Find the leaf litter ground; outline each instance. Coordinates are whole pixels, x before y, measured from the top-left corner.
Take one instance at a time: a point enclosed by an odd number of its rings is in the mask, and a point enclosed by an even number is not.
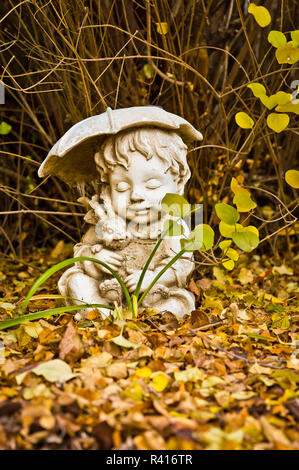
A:
[[[247,255],[242,257],[232,274],[218,268],[199,280],[191,279],[189,287],[197,297],[198,310],[180,320],[170,313],[158,313],[153,309],[140,312],[137,320],[127,320],[123,336],[137,347],[122,347],[110,341],[120,335],[123,324],[101,320],[94,310],[85,321],[74,322],[72,315],[67,314],[29,323],[1,332],[0,383],[0,449],[178,449],[182,450],[219,449],[299,449],[299,336],[298,277],[291,267],[262,257]],[[37,250],[24,258],[25,265],[3,256],[0,266],[1,291],[0,321],[16,316],[17,309],[33,282],[46,268],[67,256],[69,247],[61,245],[49,256]],[[38,292],[39,297],[30,303],[31,312],[58,306],[55,299],[57,278],[52,277]]]

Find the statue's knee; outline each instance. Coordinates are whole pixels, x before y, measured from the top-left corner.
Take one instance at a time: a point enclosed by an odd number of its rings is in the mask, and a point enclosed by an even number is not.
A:
[[[82,276],[74,275],[73,276],[69,278],[68,283],[68,287],[70,291],[74,292],[78,290],[82,284],[83,283],[79,281],[81,280],[78,278]]]
[[[96,284],[95,280],[83,274],[79,273],[77,273],[70,277],[68,281],[68,290],[71,292],[80,292],[85,293],[89,291],[91,288],[93,291]]]

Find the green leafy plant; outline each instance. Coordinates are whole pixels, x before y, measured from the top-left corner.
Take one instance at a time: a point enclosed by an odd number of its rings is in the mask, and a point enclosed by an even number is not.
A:
[[[173,236],[181,232],[181,228],[177,221],[171,221],[170,223],[166,223],[165,228],[143,268],[134,293],[130,294],[125,284],[118,274],[107,264],[99,260],[88,257],[77,257],[68,259],[53,266],[40,276],[31,288],[26,297],[21,308],[21,313],[24,314],[30,300],[37,290],[48,279],[55,273],[77,262],[88,261],[98,264],[106,268],[118,282],[126,299],[129,311],[131,312],[133,318],[137,316],[139,306],[145,297],[159,279],[185,252],[197,249],[204,251],[210,248],[213,243],[214,235],[211,237],[213,231],[209,226],[208,231],[200,226],[197,226],[191,233],[189,238],[184,240],[181,249],[166,265],[156,276],[146,290],[140,295],[141,285],[148,268],[155,254],[163,240],[167,235]],[[103,308],[113,310],[113,318],[120,321],[124,320],[122,307],[98,304],[88,304],[82,303],[82,305],[78,305],[67,307],[54,308],[46,311],[39,312],[0,322],[0,329],[11,327],[21,323],[25,321],[34,320],[56,314],[86,308]],[[163,210],[171,215],[181,219],[198,209],[192,209],[190,204],[181,196],[174,194],[167,194],[162,201],[162,206]],[[123,327],[120,336],[122,338]],[[119,339],[120,343],[125,341]]]
[[[268,110],[275,108],[275,112],[270,113],[266,119],[268,127],[275,132],[279,133],[284,130],[288,126],[290,119],[288,113],[299,114],[299,101],[294,99],[293,95],[280,90],[273,94],[268,96],[265,86],[260,83],[255,82],[246,85]],[[275,30],[271,30],[268,35],[268,42],[276,49],[275,56],[279,64],[295,64],[299,59],[299,30],[290,31],[291,40],[289,42],[286,36],[283,32]],[[264,27],[268,26],[271,21],[271,16],[269,11],[263,6],[258,6],[251,2],[248,8],[248,13],[252,14],[259,26]],[[247,129],[253,128],[254,122],[252,118],[245,112],[238,112],[235,116],[236,123],[242,128]]]
[[[236,247],[245,252],[250,252],[259,245],[259,231],[255,226],[249,225],[246,226],[239,223],[240,217],[240,213],[249,213],[256,207],[256,203],[252,199],[249,190],[242,187],[236,178],[232,178],[231,183],[231,189],[234,194],[233,202],[236,206],[236,208],[228,204],[221,203],[215,204],[216,214],[220,220],[219,225],[219,232],[225,239],[218,244],[225,258],[222,261],[222,265],[228,270],[232,270],[239,257],[238,252],[231,246],[234,241]]]
[[[0,135],[6,135],[10,133],[12,129],[12,126],[4,121],[3,120],[0,124]]]
[[[105,267],[118,282],[125,297],[131,317],[136,319],[138,312],[138,308],[146,296],[164,273],[180,258],[187,252],[206,252],[213,248],[215,235],[213,228],[207,224],[198,224],[187,236],[180,239],[181,249],[159,272],[141,295],[140,291],[143,280],[154,256],[166,236],[175,236],[183,234],[182,219],[197,211],[198,207],[192,207],[185,198],[176,194],[167,194],[162,201],[162,207],[164,211],[178,220],[167,220],[162,234],[145,264],[140,276],[134,293],[130,294],[125,284],[116,271],[102,261],[89,257],[76,257],[65,260],[51,267],[37,279],[29,291],[21,308],[22,316],[0,322],[0,330],[17,325],[23,322],[47,317],[52,315],[66,313],[85,308],[103,308],[112,310],[112,321],[120,322],[121,332],[114,342],[125,347],[131,347],[123,336],[126,314],[122,307],[115,305],[89,304],[75,305],[50,309],[30,314],[24,314],[30,300],[39,288],[55,273],[77,262],[90,261]],[[228,270],[232,270],[239,256],[235,248],[230,247],[234,243],[239,250],[250,251],[259,244],[258,229],[252,226],[244,226],[238,223],[240,216],[240,212],[249,212],[257,206],[251,198],[250,192],[239,184],[234,177],[230,185],[234,195],[233,203],[238,207],[236,208],[228,204],[220,203],[215,205],[216,214],[220,220],[219,225],[220,234],[226,239],[218,243],[223,255],[219,262]]]

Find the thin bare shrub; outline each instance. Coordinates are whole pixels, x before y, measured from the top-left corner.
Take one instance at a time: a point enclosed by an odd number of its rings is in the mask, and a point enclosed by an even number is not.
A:
[[[6,86],[6,103],[0,106],[1,119],[13,127],[9,133],[1,136],[0,151],[1,244],[4,252],[22,258],[23,248],[50,244],[60,239],[78,241],[82,233],[84,208],[76,200],[76,192],[53,177],[41,182],[37,176],[38,166],[54,143],[76,122],[111,108],[153,104],[183,116],[204,134],[204,143],[189,152],[189,160],[193,172],[187,189],[190,202],[204,203],[205,222],[212,222],[215,215],[211,209],[217,201],[227,202],[231,199],[230,182],[232,177],[242,174],[259,206],[254,223],[262,229],[262,235],[274,254],[279,233],[284,249],[291,249],[292,232],[281,230],[295,221],[290,211],[296,206],[295,191],[285,185],[284,172],[295,166],[297,128],[293,117],[286,131],[276,135],[266,127],[262,109],[247,87],[250,82],[261,82],[273,93],[279,90],[292,92],[291,84],[299,67],[278,65],[267,39],[268,29],[259,28],[244,6],[248,2],[213,0],[208,1],[108,0],[22,0],[2,0],[0,8],[0,79]],[[295,29],[297,3],[292,0],[262,2],[271,12],[273,29],[287,31]],[[251,131],[240,129],[235,123],[235,113],[245,110],[258,123]],[[166,24],[168,32],[161,35]]]

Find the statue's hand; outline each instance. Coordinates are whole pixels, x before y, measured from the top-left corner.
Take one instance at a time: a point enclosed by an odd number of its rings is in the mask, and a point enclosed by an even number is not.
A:
[[[95,252],[94,258],[105,263],[110,267],[117,272],[120,267],[123,260],[122,256],[114,252],[107,249],[102,248],[99,252]],[[109,270],[108,270],[104,267],[98,264],[96,264],[97,268],[101,270],[103,272],[109,274],[111,274]]]
[[[136,270],[138,271],[135,271],[131,274],[125,279],[125,283],[129,291],[129,292],[133,292],[136,288],[138,281],[142,271],[140,270]],[[152,271],[148,270],[146,273],[141,286],[140,292],[144,292],[147,287],[149,287],[149,286],[155,277],[155,273]]]

